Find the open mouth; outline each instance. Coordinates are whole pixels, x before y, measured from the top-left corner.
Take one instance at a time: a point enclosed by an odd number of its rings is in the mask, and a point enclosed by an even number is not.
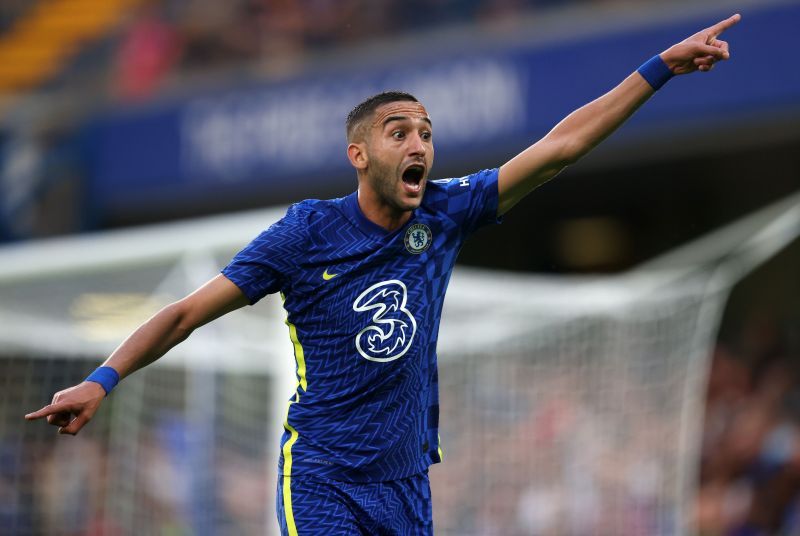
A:
[[[402,180],[408,191],[417,192],[421,189],[421,185],[425,172],[425,166],[417,164],[412,164],[403,171]]]

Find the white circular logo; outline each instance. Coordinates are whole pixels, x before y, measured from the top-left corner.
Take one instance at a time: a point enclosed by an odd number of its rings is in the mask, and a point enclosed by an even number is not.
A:
[[[405,234],[404,243],[407,250],[408,251],[413,254],[420,254],[428,249],[432,241],[432,233],[428,226],[418,223],[409,227]]]

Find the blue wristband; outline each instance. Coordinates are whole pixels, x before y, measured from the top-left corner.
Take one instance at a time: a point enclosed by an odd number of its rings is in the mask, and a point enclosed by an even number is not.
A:
[[[674,74],[659,55],[656,55],[641,66],[638,70],[639,74],[657,91],[668,81],[674,76]]]
[[[116,370],[111,367],[105,366],[101,366],[91,373],[84,381],[89,381],[97,383],[101,385],[105,391],[107,396],[119,382],[119,375]]]

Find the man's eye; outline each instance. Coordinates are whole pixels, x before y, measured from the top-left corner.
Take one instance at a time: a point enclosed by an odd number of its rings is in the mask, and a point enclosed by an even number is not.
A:
[[[399,140],[404,138],[404,133],[401,131],[396,131],[392,133],[392,137]]]
[[[432,137],[432,133],[430,132],[423,132],[421,136],[423,140],[430,140]]]

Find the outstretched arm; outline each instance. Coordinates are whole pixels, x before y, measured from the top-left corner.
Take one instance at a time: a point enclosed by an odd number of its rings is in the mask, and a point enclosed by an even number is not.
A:
[[[576,162],[616,130],[643,104],[656,92],[652,85],[637,71],[629,76],[613,90],[573,112],[552,129],[547,135],[501,167],[498,180],[499,198],[498,212],[501,216],[532,190],[555,176],[567,166]],[[660,58],[673,75],[687,74],[696,71],[706,72],[711,70],[716,62],[729,59],[728,42],[717,39],[723,32],[738,23],[742,16],[737,14],[699,32],[661,53]]]
[[[132,333],[111,355],[103,365],[114,369],[121,379],[158,359],[173,347],[187,338],[196,328],[249,303],[240,289],[223,275],[218,275],[196,291],[181,300],[171,304],[161,310]],[[84,381],[77,385],[56,393],[50,405],[25,416],[28,421],[46,417],[49,424],[59,427],[59,432],[74,435],[92,418],[106,394],[103,386],[92,381]]]

